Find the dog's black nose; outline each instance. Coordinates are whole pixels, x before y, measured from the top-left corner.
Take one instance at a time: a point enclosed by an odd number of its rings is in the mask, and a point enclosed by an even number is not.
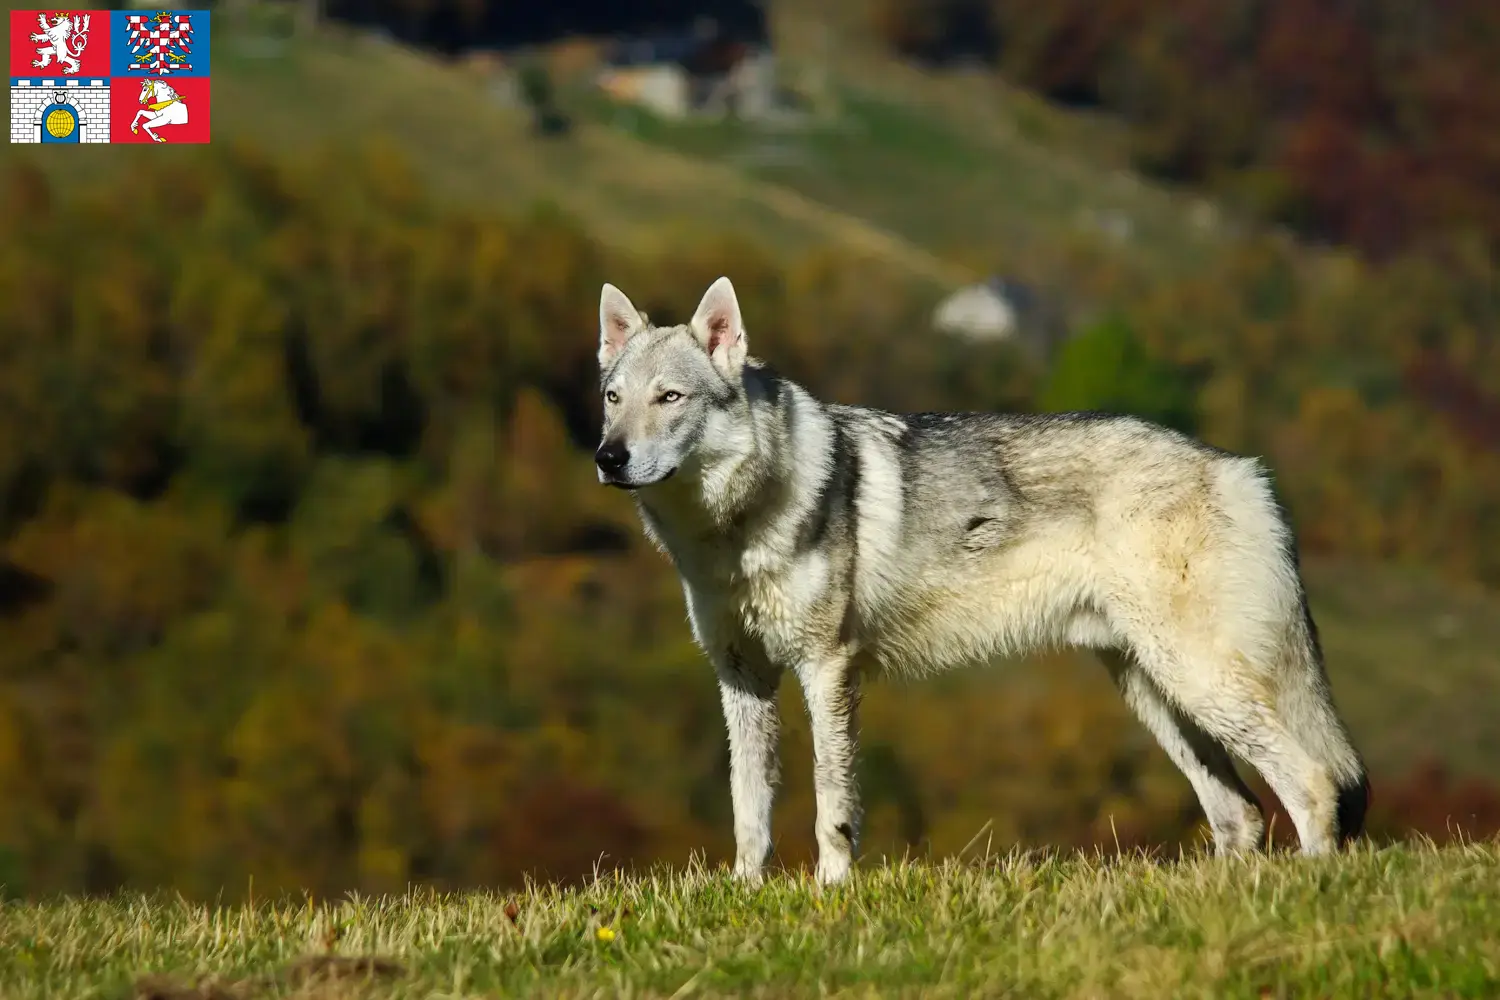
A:
[[[596,452],[595,461],[600,470],[609,474],[618,473],[629,461],[629,452],[623,442],[616,440],[612,440],[603,442]]]

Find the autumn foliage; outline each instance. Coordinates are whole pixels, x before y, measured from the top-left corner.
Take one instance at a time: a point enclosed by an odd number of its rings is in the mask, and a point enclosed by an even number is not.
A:
[[[170,885],[197,896],[259,892],[511,884],[527,873],[574,878],[595,866],[727,850],[727,761],[716,693],[685,628],[677,580],[641,539],[628,501],[594,482],[596,300],[606,275],[655,318],[684,317],[717,274],[735,276],[757,352],[826,396],[902,409],[1032,408],[1049,392],[1075,406],[1100,403],[1088,366],[1131,360],[1130,394],[1105,401],[1150,413],[1162,385],[1174,419],[1220,444],[1268,455],[1309,548],[1322,552],[1421,561],[1460,576],[1500,582],[1500,444],[1478,415],[1500,395],[1500,354],[1479,332],[1497,321],[1494,273],[1483,253],[1334,267],[1306,276],[1269,247],[1248,251],[1216,273],[1130,304],[1055,373],[1007,345],[968,346],[927,333],[927,299],[869,261],[825,252],[785,264],[750,246],[710,241],[652,259],[621,255],[548,210],[499,219],[429,205],[399,157],[373,146],[287,166],[245,148],[219,147],[76,193],[21,165],[0,174],[0,815],[0,880],[13,892]],[[988,816],[1003,815],[996,843],[1172,843],[1194,835],[1191,794],[1139,732],[1106,721],[1116,698],[1103,682],[985,704],[913,700],[902,708],[900,744],[872,743],[865,763],[874,843],[889,847],[962,844]],[[810,832],[811,790],[788,768],[786,823]]]
[[[936,63],[972,53],[977,41],[1006,78],[1052,98],[1105,107],[1129,122],[1136,165],[1164,178],[1206,185],[1224,197],[1308,235],[1385,256],[1455,233],[1483,236],[1492,247],[1500,243],[1500,154],[1492,138],[1500,129],[1500,89],[1492,69],[1500,60],[1500,7],[1488,0],[1413,3],[1406,0],[1071,0],[884,0],[874,5],[877,27],[895,51]]]

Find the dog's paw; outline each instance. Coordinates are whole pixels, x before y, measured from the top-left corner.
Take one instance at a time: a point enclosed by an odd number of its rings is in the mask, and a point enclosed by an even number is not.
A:
[[[732,869],[732,876],[738,881],[750,887],[758,887],[764,883],[764,870],[762,865],[743,861],[738,861]]]
[[[825,886],[835,885],[844,882],[849,877],[852,867],[852,861],[847,855],[837,854],[822,854],[819,858],[816,873],[816,878],[819,884]]]

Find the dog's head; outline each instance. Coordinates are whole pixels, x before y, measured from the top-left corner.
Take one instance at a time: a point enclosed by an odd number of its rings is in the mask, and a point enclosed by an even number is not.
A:
[[[601,293],[599,358],[603,399],[603,435],[595,457],[600,483],[633,490],[658,484],[680,472],[695,474],[729,448],[736,435],[730,431],[735,401],[742,399],[741,384],[746,357],[746,338],[736,294],[728,278],[721,277],[710,286],[688,324],[663,328],[651,325],[618,288],[606,283]]]

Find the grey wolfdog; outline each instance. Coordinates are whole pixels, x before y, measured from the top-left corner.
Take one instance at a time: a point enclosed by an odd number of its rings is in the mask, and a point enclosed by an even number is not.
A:
[[[771,851],[771,808],[777,773],[777,686],[785,670],[800,681],[813,732],[819,881],[839,882],[850,872],[860,819],[855,781],[857,677],[865,665],[918,674],[1046,647],[1079,646],[1097,650],[1123,696],[1193,786],[1221,853],[1256,849],[1264,839],[1261,807],[1236,772],[1231,754],[1257,768],[1291,815],[1304,854],[1326,853],[1360,833],[1370,792],[1363,762],[1333,704],[1290,530],[1259,464],[1139,419],[1095,414],[1010,415],[967,413],[898,415],[870,408],[825,404],[749,356],[739,302],[728,278],[719,278],[687,324],[657,328],[615,286],[604,284],[600,305],[603,435],[595,457],[600,482],[632,491],[647,534],[670,558],[681,578],[692,631],[716,670],[728,732],[737,875],[758,882]]]

